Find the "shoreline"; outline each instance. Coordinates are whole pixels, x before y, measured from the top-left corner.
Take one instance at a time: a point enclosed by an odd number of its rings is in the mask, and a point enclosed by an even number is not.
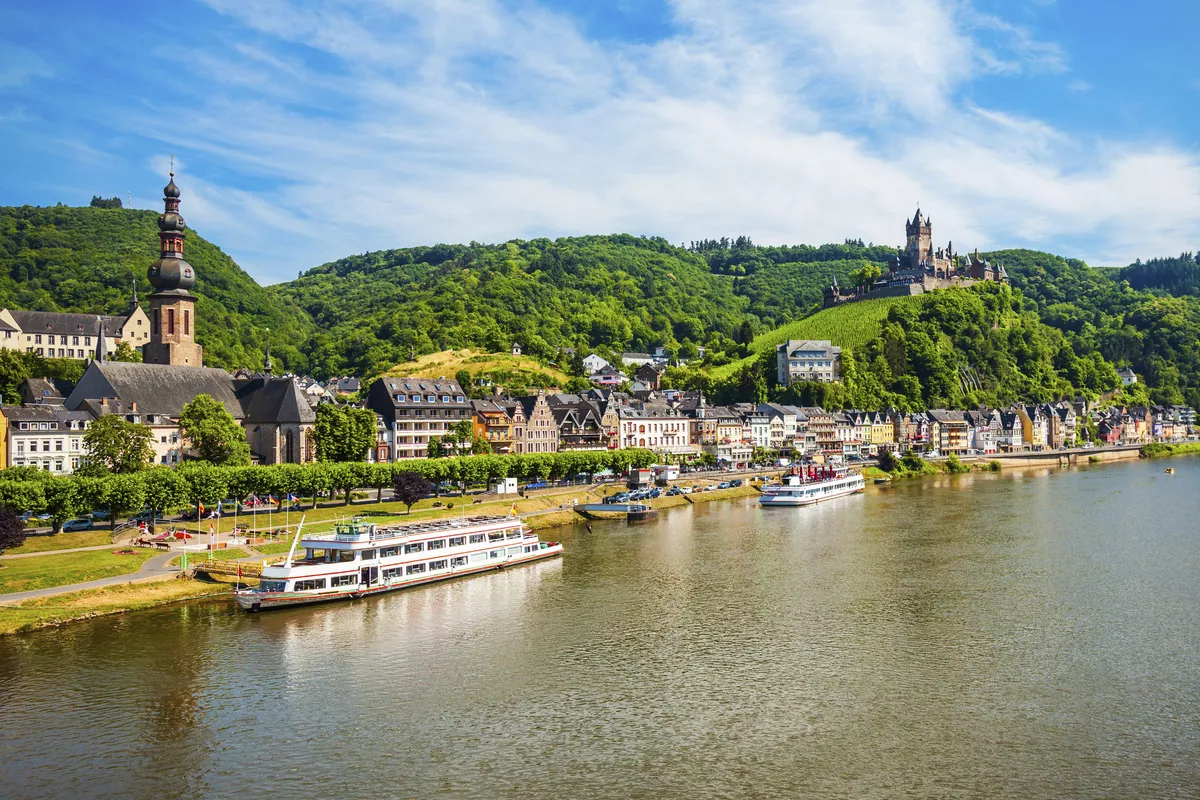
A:
[[[220,596],[232,592],[231,584],[213,575],[203,580],[180,575],[177,579],[152,582],[140,582],[134,577],[128,582],[102,588],[84,590],[25,601],[14,605],[0,605],[0,637],[60,626],[64,624],[163,606],[184,601]],[[1190,443],[1197,447],[1143,455],[1140,448],[1101,449],[1091,452],[1087,450],[974,457],[961,460],[973,472],[988,472],[992,461],[1001,463],[1001,472],[1014,469],[1087,466],[1112,462],[1194,455],[1200,455],[1200,443]],[[748,483],[740,487],[645,500],[654,509],[662,510],[703,503],[754,497],[761,494],[756,487]],[[523,518],[532,530],[541,531],[588,523],[588,519],[571,508],[552,508]],[[892,477],[894,481],[905,481],[949,474],[940,470],[935,474],[921,474]],[[714,478],[697,478],[694,483],[711,483]],[[773,475],[783,470],[775,469],[754,474]]]

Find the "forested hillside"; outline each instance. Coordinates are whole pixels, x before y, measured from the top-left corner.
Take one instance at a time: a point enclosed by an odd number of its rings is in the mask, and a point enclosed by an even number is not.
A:
[[[136,281],[142,303],[151,291],[146,275],[148,266],[158,256],[157,212],[111,208],[39,207],[0,207],[0,307],[107,314],[119,314],[128,308],[132,281]],[[289,368],[304,371],[308,366],[303,347],[313,327],[306,314],[279,291],[262,287],[217,247],[189,230],[184,257],[197,269],[197,338],[204,347],[206,364],[231,368],[261,365],[268,327],[274,356]]]
[[[509,242],[495,245],[443,245],[368,253],[319,266],[280,288],[283,293],[310,313],[321,331],[312,357],[328,372],[344,367],[372,374],[417,354],[468,347],[497,352],[519,341],[526,354],[550,361],[564,345],[613,353],[664,346],[684,357],[695,357],[699,344],[718,352],[731,348],[745,318],[746,301],[734,294],[732,277],[714,274],[701,257],[661,240],[620,235]]]

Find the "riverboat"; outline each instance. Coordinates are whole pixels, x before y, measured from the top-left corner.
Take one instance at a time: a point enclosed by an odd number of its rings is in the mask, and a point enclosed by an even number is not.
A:
[[[359,520],[336,524],[333,533],[301,536],[299,528],[286,560],[263,566],[259,587],[235,592],[236,601],[243,610],[257,611],[338,600],[348,600],[516,565],[561,555],[564,550],[559,542],[543,542],[516,517],[475,516],[407,524],[383,526]],[[297,546],[302,547],[302,555],[297,556]]]
[[[848,473],[845,469],[831,470],[811,479],[803,475],[792,474],[784,477],[782,483],[764,487],[758,502],[764,507],[787,507],[804,506],[864,491],[865,483],[861,473]]]

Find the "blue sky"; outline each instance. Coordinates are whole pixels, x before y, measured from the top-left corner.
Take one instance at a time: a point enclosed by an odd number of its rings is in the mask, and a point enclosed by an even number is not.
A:
[[[276,282],[346,254],[407,245],[617,232],[664,236],[674,242],[747,233],[760,243],[819,243],[852,237],[897,245],[918,201],[935,222],[935,238],[962,249],[1030,246],[1109,265],[1200,248],[1200,64],[1192,55],[1200,4],[1173,0],[1132,4],[1105,0],[174,0],[67,1],[0,5],[0,204],[85,204],[93,194],[131,196],[136,207],[160,208],[168,154],[176,154],[185,217],[263,282]]]

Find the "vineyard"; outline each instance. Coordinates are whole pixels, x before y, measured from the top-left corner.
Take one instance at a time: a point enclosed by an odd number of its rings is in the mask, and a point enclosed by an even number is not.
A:
[[[892,297],[866,300],[823,310],[803,319],[785,325],[757,336],[750,345],[751,355],[746,358],[714,369],[711,374],[714,379],[725,379],[734,374],[743,366],[751,362],[764,352],[772,350],[779,344],[788,340],[830,340],[836,345],[851,349],[861,346],[878,335],[890,308],[895,304],[917,301],[918,297]]]

